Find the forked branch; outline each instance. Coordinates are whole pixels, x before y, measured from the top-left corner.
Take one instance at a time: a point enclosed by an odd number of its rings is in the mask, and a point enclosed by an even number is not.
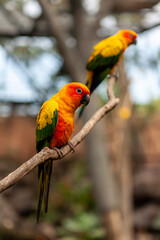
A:
[[[13,185],[20,181],[23,177],[30,173],[33,169],[50,158],[54,160],[58,160],[60,159],[57,152],[47,147],[43,149],[38,153],[34,155],[34,156],[24,163],[14,171],[0,181],[0,192],[2,192]],[[79,132],[71,141],[71,142],[75,148],[86,136],[95,125],[97,122],[101,120],[104,116],[118,105],[119,101],[119,99],[114,97],[114,86],[116,81],[116,77],[112,75],[108,81],[107,94],[108,92],[108,102],[101,108],[90,118]],[[63,157],[67,155],[71,150],[69,146],[67,145],[66,145],[61,148],[61,151],[63,155]]]

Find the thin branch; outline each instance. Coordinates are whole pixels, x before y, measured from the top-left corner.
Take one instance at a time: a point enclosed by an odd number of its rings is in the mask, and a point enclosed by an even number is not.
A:
[[[43,148],[40,152],[36,154],[30,159],[26,162],[24,163],[18,168],[0,181],[0,192],[2,192],[13,185],[20,181],[22,178],[28,174],[36,167],[41,163],[42,163],[48,159],[51,158],[54,160],[58,160],[60,159],[57,152],[54,150],[47,147]],[[108,103],[98,110],[84,126],[80,131],[71,141],[71,142],[75,148],[86,136],[95,125],[98,122],[109,112],[118,105],[119,101],[119,99],[114,97],[114,85],[116,81],[116,77],[112,76],[111,77],[108,82],[107,93],[108,91],[108,96],[109,100]],[[66,145],[61,148],[61,151],[63,155],[63,157],[67,155],[71,150],[69,146],[67,145]]]
[[[160,22],[157,23],[152,25],[153,26],[146,27],[140,26],[137,31],[137,33],[142,33],[146,31],[148,31],[160,26]]]

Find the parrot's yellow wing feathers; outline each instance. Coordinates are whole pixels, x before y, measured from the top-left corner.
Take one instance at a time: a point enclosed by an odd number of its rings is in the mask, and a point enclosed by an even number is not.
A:
[[[108,68],[112,68],[117,62],[119,58],[123,51],[123,45],[121,41],[113,36],[114,37],[112,37],[105,39],[99,43],[94,47],[94,50],[89,59],[87,65],[87,70],[91,71],[101,67],[104,66],[108,66]]]
[[[46,146],[49,146],[49,143],[54,132],[57,124],[58,118],[58,104],[56,101],[52,100],[47,100],[42,106],[37,118],[36,138],[36,147],[37,151],[39,151]]]

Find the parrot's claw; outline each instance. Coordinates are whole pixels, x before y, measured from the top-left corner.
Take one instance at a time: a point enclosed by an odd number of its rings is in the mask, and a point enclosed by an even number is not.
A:
[[[63,154],[61,150],[55,147],[51,149],[54,150],[57,152],[57,153],[60,159],[63,158]]]
[[[75,150],[75,149],[73,145],[69,140],[67,143],[71,149],[74,154]]]

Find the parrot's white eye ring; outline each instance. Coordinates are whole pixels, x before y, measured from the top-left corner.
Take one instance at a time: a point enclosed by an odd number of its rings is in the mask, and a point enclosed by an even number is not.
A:
[[[130,33],[129,36],[132,37],[134,36]]]
[[[80,94],[82,93],[82,89],[81,88],[77,88],[76,91],[79,95]]]

